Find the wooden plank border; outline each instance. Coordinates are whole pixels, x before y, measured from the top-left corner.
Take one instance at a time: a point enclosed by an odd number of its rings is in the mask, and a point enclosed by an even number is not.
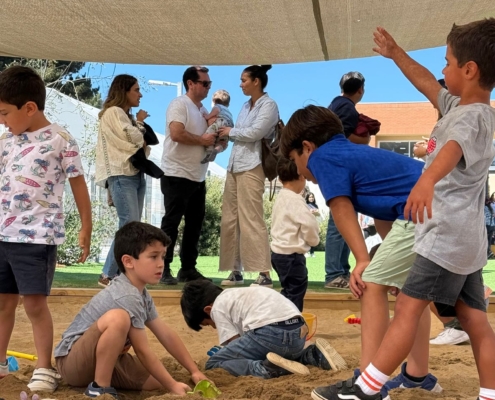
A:
[[[341,310],[360,311],[360,302],[354,298],[350,292],[340,293],[330,293],[308,292],[305,297],[305,305],[307,308],[318,309],[330,308],[336,310]],[[71,304],[85,304],[92,297],[98,293],[101,289],[54,288],[53,287],[51,294],[48,298],[48,303]],[[168,305],[179,306],[180,302],[181,290],[149,290],[157,306],[163,306]],[[389,303],[390,309],[394,309],[395,297],[389,295]],[[495,295],[490,296],[490,304],[495,305]],[[495,306],[487,308],[489,313],[495,313]]]

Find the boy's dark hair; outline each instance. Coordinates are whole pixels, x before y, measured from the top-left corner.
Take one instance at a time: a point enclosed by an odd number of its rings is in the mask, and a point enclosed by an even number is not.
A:
[[[208,68],[203,66],[192,66],[188,68],[184,71],[183,78],[183,84],[187,93],[188,89],[189,90],[188,86],[187,81],[190,80],[193,82],[197,82],[200,78],[198,71],[201,72],[206,73],[210,72]]]
[[[447,43],[451,48],[453,54],[457,60],[459,67],[464,66],[467,62],[472,61],[476,63],[480,71],[479,86],[484,89],[491,91],[495,86],[495,18],[488,18],[482,20],[476,21],[463,25],[458,25],[454,24],[447,38]]]
[[[343,132],[343,126],[336,114],[324,107],[309,105],[293,113],[283,131],[281,135],[280,144],[281,152],[284,157],[289,158],[289,154],[292,150],[296,150],[298,154],[302,154],[302,141],[308,141],[314,143],[318,148],[327,142],[334,136]]]
[[[136,259],[145,251],[147,247],[155,242],[161,242],[166,248],[171,244],[171,239],[160,229],[149,224],[136,221],[133,221],[126,224],[116,232],[114,246],[114,255],[120,271],[125,274],[126,271],[121,258],[125,255],[129,255]]]
[[[343,75],[339,83],[342,93],[349,95],[353,95],[360,89],[364,86],[365,80],[364,76],[358,72],[352,71]]]
[[[205,307],[213,304],[215,300],[222,291],[224,290],[207,280],[195,280],[185,284],[182,294],[181,303],[181,307],[184,318],[188,326],[195,331],[199,331],[202,329],[201,324],[204,320],[210,318],[204,311]]]
[[[228,107],[230,103],[230,94],[225,90],[220,89],[216,91],[213,95],[212,100],[214,104],[219,104]]]
[[[284,157],[280,157],[277,164],[277,173],[280,180],[283,183],[294,181],[296,181],[300,178],[295,163],[288,159]]]
[[[267,71],[271,69],[273,67],[270,65],[253,65],[246,68],[245,68],[243,72],[248,74],[250,78],[254,81],[257,77],[260,81],[261,85],[262,90],[263,88],[264,90],[268,83],[268,78]]]
[[[27,102],[31,101],[35,103],[40,111],[43,111],[45,107],[46,93],[45,85],[42,79],[33,69],[23,66],[17,65],[8,68],[0,73],[0,101],[16,106],[20,110]]]

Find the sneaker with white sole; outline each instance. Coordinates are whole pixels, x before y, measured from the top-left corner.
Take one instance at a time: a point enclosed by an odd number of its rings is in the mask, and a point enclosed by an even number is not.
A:
[[[330,343],[326,340],[322,338],[317,338],[315,343],[316,347],[321,353],[323,357],[327,360],[330,365],[331,369],[335,371],[342,370],[346,370],[348,367],[346,362],[343,358],[337,351],[336,349],[332,347]]]
[[[342,276],[340,276],[325,284],[324,287],[327,289],[339,289],[348,290],[349,288],[349,282]]]
[[[238,271],[232,271],[229,275],[227,279],[221,281],[221,286],[231,286],[240,285],[244,284],[244,281],[242,273]]]
[[[36,368],[33,372],[32,378],[27,386],[33,392],[37,391],[41,391],[45,392],[52,393],[57,389],[59,381],[63,378],[61,376],[55,369],[40,368]]]
[[[464,331],[452,328],[445,328],[438,336],[430,340],[430,344],[437,345],[455,345],[467,342],[469,342],[469,338],[468,334]]]
[[[250,286],[252,287],[261,286],[271,288],[273,287],[273,284],[272,279],[263,273],[260,273],[258,277]]]
[[[4,364],[2,363],[0,363],[0,380],[9,374],[9,365],[7,360]]]
[[[309,375],[310,373],[309,369],[304,365],[298,362],[286,359],[275,353],[267,353],[267,360],[274,365],[283,369],[291,373],[301,375]]]
[[[388,399],[390,397],[385,397],[386,393],[388,396],[388,391],[395,389],[408,389],[417,388],[422,389],[428,391],[432,393],[440,393],[444,390],[438,383],[438,381],[436,377],[430,373],[427,374],[425,378],[422,382],[416,382],[409,379],[405,376],[407,361],[401,365],[401,373],[396,376],[385,383],[381,392],[384,399]]]
[[[352,400],[382,400],[381,394],[379,393],[372,395],[366,395],[355,382],[356,378],[353,377],[345,381],[338,382],[333,385],[318,387],[312,391],[311,396],[313,400],[341,400],[345,399]]]
[[[95,387],[95,382],[91,382],[86,389],[84,393],[87,396],[91,398],[95,398],[101,396],[105,394],[109,394],[110,395],[116,399],[119,399],[118,394],[115,388],[111,387]]]

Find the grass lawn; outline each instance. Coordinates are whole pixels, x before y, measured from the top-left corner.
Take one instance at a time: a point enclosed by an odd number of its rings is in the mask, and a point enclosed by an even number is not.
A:
[[[57,288],[100,288],[97,284],[98,277],[102,269],[102,264],[79,264],[68,267],[57,268],[52,287]],[[314,291],[323,291],[323,284],[325,275],[324,268],[324,252],[315,252],[315,258],[306,258],[309,275],[309,285],[308,289]],[[219,284],[221,280],[226,278],[228,274],[222,272],[218,272],[218,261],[219,257],[206,257],[199,257],[197,267],[207,277],[212,278],[215,283]],[[488,261],[488,265],[484,268],[483,276],[486,284],[495,290],[495,260]],[[151,289],[179,289],[184,285],[180,284],[176,286],[170,286],[160,285],[150,286]],[[245,287],[253,282],[257,275],[253,274],[253,276],[245,275]],[[274,281],[274,287],[280,287],[276,273],[273,272],[272,277]],[[176,273],[180,264],[178,259],[172,265],[173,272]],[[355,261],[351,253],[350,264],[354,267]],[[338,289],[337,292],[343,292]]]

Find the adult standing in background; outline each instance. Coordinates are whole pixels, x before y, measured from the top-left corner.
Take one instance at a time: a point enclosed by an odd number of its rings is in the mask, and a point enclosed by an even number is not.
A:
[[[321,220],[319,209],[318,205],[316,203],[314,193],[310,192],[305,196],[306,203],[309,209],[313,215],[314,215],[318,222],[322,221]],[[305,256],[308,257],[315,257],[314,253],[315,249],[315,247],[311,247],[309,253]]]
[[[162,168],[165,174],[161,179],[161,190],[164,196],[165,215],[162,220],[161,228],[171,239],[165,258],[165,268],[160,282],[167,285],[174,285],[178,282],[185,282],[198,279],[206,279],[196,268],[199,240],[205,214],[206,187],[205,181],[208,164],[200,164],[205,155],[205,147],[215,144],[216,134],[205,134],[207,127],[207,123],[203,115],[208,113],[201,103],[206,98],[212,83],[208,74],[208,68],[199,66],[193,66],[186,69],[183,75],[183,82],[187,94],[176,98],[169,104],[166,114],[166,131],[162,161]],[[173,260],[174,250],[178,234],[178,228],[183,216],[185,223],[180,252],[181,267],[177,274],[177,279],[171,274],[170,265]]]
[[[150,150],[146,146],[144,139],[145,128],[142,122],[149,116],[145,110],[139,110],[135,120],[131,113],[131,108],[139,106],[142,96],[137,79],[129,75],[123,74],[115,77],[110,87],[108,95],[98,116],[100,120],[96,150],[96,162],[95,167],[97,184],[107,187],[113,200],[119,220],[119,228],[132,221],[140,221],[143,208],[146,189],[146,184],[144,173],[135,168],[129,160],[140,148],[145,147],[147,156]],[[118,273],[118,267],[114,255],[114,245],[113,240],[97,284],[106,287]]]
[[[364,137],[358,136],[354,133],[359,123],[359,114],[356,108],[356,104],[364,97],[364,84],[365,80],[362,74],[358,72],[350,72],[343,75],[340,81],[341,95],[334,98],[328,108],[336,114],[341,121],[344,128],[344,134],[349,140],[357,144],[368,144],[370,140],[369,135]],[[350,254],[350,250],[336,226],[331,212],[330,212],[327,230],[325,249],[325,288],[342,289],[349,289],[350,269],[349,258]]]
[[[228,278],[220,283],[224,285],[244,284],[242,268],[248,272],[260,272],[253,285],[270,287],[274,286],[270,277],[271,262],[267,228],[264,220],[263,203],[263,196],[265,188],[265,177],[261,162],[261,141],[265,138],[273,137],[279,117],[277,104],[264,91],[268,82],[267,70],[271,69],[271,65],[253,65],[243,70],[240,86],[244,94],[250,98],[241,109],[234,128],[225,127],[220,129],[220,137],[227,137],[234,143],[228,166],[223,199],[220,242],[220,271],[230,271]]]

